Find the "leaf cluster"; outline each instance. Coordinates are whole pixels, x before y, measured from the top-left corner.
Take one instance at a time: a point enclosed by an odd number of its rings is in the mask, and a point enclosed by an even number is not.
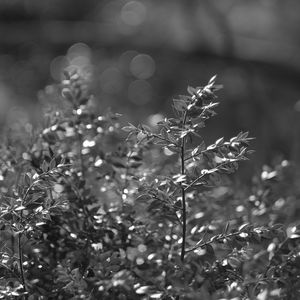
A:
[[[66,78],[57,89],[59,93],[52,102],[45,96],[47,103],[44,107],[45,118],[39,128],[32,127],[26,119],[19,119],[20,124],[8,130],[9,135],[1,147],[0,186],[1,197],[0,212],[0,299],[226,299],[297,299],[299,295],[299,243],[300,229],[297,220],[299,194],[297,169],[288,161],[280,161],[272,167],[265,165],[259,175],[254,176],[251,187],[235,186],[228,176],[238,169],[238,164],[248,159],[251,152],[248,148],[251,139],[245,131],[231,138],[221,138],[208,145],[201,136],[219,103],[215,93],[221,86],[215,84],[215,76],[204,87],[188,88],[188,94],[173,101],[174,117],[163,119],[155,129],[142,125],[121,126],[120,115],[107,111],[97,115],[95,107],[95,100],[88,90],[88,81],[77,72],[66,73]]]

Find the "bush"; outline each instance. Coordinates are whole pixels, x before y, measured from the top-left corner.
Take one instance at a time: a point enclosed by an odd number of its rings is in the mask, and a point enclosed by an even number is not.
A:
[[[273,168],[264,166],[261,174],[254,176],[251,189],[233,183],[229,175],[237,170],[239,163],[247,159],[250,153],[248,132],[242,132],[228,140],[221,138],[208,146],[200,136],[218,104],[215,92],[220,88],[213,77],[205,87],[188,88],[189,96],[181,96],[173,101],[174,117],[161,120],[156,129],[142,124],[137,126],[130,124],[121,129],[120,115],[108,111],[99,116],[95,114],[95,101],[88,91],[88,82],[75,72],[67,75],[59,88],[62,97],[58,96],[59,101],[44,105],[44,119],[40,130],[23,120],[11,129],[1,148],[0,186],[1,190],[0,219],[1,238],[0,251],[0,298],[5,299],[257,299],[297,299],[300,295],[300,254],[299,247],[300,227],[296,217],[299,212],[299,177],[295,166],[285,160],[278,162]]]

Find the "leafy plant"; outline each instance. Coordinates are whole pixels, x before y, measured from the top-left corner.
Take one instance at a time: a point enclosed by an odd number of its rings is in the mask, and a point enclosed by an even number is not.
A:
[[[1,241],[0,246],[0,298],[5,299],[251,299],[296,299],[299,295],[299,225],[294,211],[299,197],[296,168],[286,161],[279,162],[274,168],[264,166],[260,176],[255,176],[251,188],[233,185],[229,175],[236,171],[240,162],[248,159],[250,137],[242,132],[229,139],[221,138],[209,145],[201,137],[218,104],[215,92],[222,87],[215,84],[215,76],[204,87],[188,88],[189,96],[181,96],[173,101],[174,117],[162,119],[156,128],[130,124],[121,129],[120,115],[108,111],[97,116],[95,100],[89,93],[88,82],[79,72],[66,73],[66,78],[56,90],[60,93],[51,98],[46,92],[42,98],[44,117],[40,128],[33,127],[24,117],[11,128],[1,151],[0,187],[1,193],[0,216]]]

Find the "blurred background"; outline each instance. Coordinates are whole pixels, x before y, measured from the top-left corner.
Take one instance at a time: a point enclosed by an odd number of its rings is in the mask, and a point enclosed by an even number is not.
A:
[[[91,87],[98,100],[100,109],[110,106],[115,111],[125,115],[125,121],[152,123],[172,113],[171,104],[177,94],[186,94],[187,85],[200,86],[206,84],[213,75],[218,74],[218,82],[225,86],[219,93],[220,105],[218,109],[219,114],[210,123],[205,134],[209,142],[221,136],[230,137],[241,130],[248,131],[257,138],[251,147],[256,150],[252,164],[247,163],[247,168],[254,168],[280,155],[288,159],[300,160],[300,0],[254,0],[250,1],[228,0],[143,0],[130,1],[124,0],[87,0],[83,1],[65,0],[0,0],[0,120],[3,125],[17,106],[34,118],[40,91],[46,87],[46,93],[52,94],[52,84],[60,82],[63,69],[76,67],[91,77]]]

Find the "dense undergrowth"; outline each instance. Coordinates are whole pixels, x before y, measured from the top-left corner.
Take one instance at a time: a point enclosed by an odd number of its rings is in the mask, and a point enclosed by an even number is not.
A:
[[[85,79],[75,72],[67,75],[59,88],[62,96],[44,103],[44,117],[41,129],[21,120],[8,131],[7,137],[2,141],[0,179],[1,202],[0,207],[0,299],[215,299],[300,299],[300,275],[299,172],[292,162],[281,160],[273,166],[264,166],[259,174],[254,174],[251,188],[233,183],[230,174],[235,172],[239,164],[251,157],[248,146],[251,141],[247,133],[241,133],[229,139],[221,138],[208,146],[200,135],[214,114],[218,104],[215,92],[220,88],[213,77],[205,87],[188,88],[189,96],[181,96],[173,101],[174,117],[161,120],[155,129],[145,125],[120,125],[120,116],[109,111],[97,116],[94,99],[89,93]]]

